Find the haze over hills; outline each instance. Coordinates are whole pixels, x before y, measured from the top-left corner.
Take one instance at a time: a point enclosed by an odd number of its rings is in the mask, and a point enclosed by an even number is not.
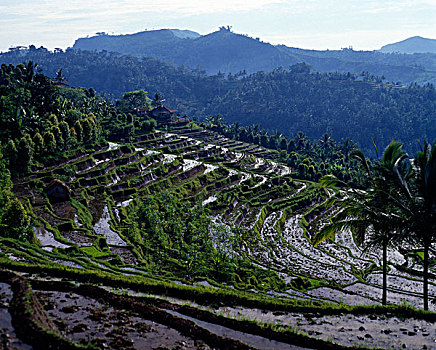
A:
[[[292,136],[301,130],[311,139],[317,139],[326,132],[336,139],[350,137],[366,151],[372,150],[371,136],[383,144],[395,137],[406,144],[409,149],[417,148],[419,138],[435,139],[435,88],[422,84],[411,84],[408,89],[404,85],[413,82],[423,83],[436,82],[436,54],[387,54],[376,51],[355,51],[350,48],[336,51],[317,51],[271,45],[249,37],[231,32],[227,27],[219,31],[199,37],[195,33],[172,30],[161,30],[121,36],[102,35],[77,41],[75,46],[81,46],[82,50],[73,49],[51,52],[43,48],[16,49],[0,55],[0,63],[15,64],[31,61],[38,63],[38,69],[53,78],[60,68],[71,86],[92,87],[111,100],[119,99],[126,91],[144,89],[151,94],[158,92],[167,98],[167,103],[184,114],[202,119],[210,115],[221,114],[227,122],[238,122],[245,126],[257,124],[271,132],[277,129],[285,135]],[[214,70],[233,74],[213,74]],[[180,67],[171,65],[169,57]],[[123,49],[124,54],[114,52]],[[125,54],[130,49],[130,55]]]
[[[171,29],[169,29],[175,36],[180,38],[183,39],[193,39],[197,38],[201,36],[199,33],[189,30]]]
[[[137,56],[143,56],[152,57],[178,65],[184,65],[194,68],[199,66],[209,74],[215,74],[219,72],[238,72],[244,70],[248,72],[267,71],[280,66],[288,66],[297,63],[296,59],[278,49],[272,45],[264,43],[246,36],[233,33],[229,30],[222,28],[221,30],[202,36],[193,32],[188,36],[181,37],[180,33],[173,30],[166,29],[142,32],[130,35],[115,36],[109,35],[103,35],[78,39],[72,49],[110,51]]]
[[[396,43],[389,44],[384,46],[380,49],[380,52],[387,53],[394,53],[394,52],[410,54],[419,53],[436,53],[436,40],[432,39],[424,38],[419,36],[415,36]]]
[[[219,31],[204,35],[189,31],[183,31],[171,29],[148,31],[127,35],[103,35],[77,39],[72,49],[109,51],[132,55],[139,57],[143,56],[156,58],[178,66],[183,65],[193,68],[201,67],[208,74],[245,72],[250,73],[261,71],[271,71],[279,67],[286,68],[296,63],[306,63],[312,66],[314,70],[325,72],[348,72],[360,74],[365,71],[378,76],[384,76],[387,81],[400,82],[407,84],[414,82],[421,84],[436,82],[436,53],[418,53],[414,54],[390,53],[382,52],[390,49],[385,47],[380,51],[355,51],[350,48],[339,50],[316,51],[289,47],[282,45],[272,45],[250,37],[232,32],[229,27],[221,27]],[[420,41],[421,50],[431,51],[431,45],[427,49],[423,49],[424,42]],[[402,50],[392,49],[396,52]]]

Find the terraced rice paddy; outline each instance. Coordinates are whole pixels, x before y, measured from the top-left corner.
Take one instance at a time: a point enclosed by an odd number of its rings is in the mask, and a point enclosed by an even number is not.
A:
[[[227,139],[210,131],[180,127],[169,133],[161,131],[139,137],[129,146],[114,143],[94,152],[36,172],[30,177],[16,182],[14,190],[21,200],[31,206],[37,225],[34,229],[36,243],[19,244],[15,241],[4,239],[0,240],[0,264],[5,269],[15,270],[15,275],[4,271],[1,286],[1,310],[2,345],[27,348],[23,342],[37,343],[9,320],[25,318],[7,311],[13,294],[17,305],[25,293],[33,295],[30,303],[42,323],[53,329],[73,348],[78,344],[114,348],[202,348],[270,348],[274,349],[367,347],[372,348],[436,348],[435,315],[410,311],[410,316],[405,316],[408,304],[419,309],[422,303],[422,268],[417,255],[407,251],[389,250],[388,302],[403,305],[400,309],[377,308],[381,301],[381,251],[363,251],[355,242],[351,232],[345,231],[314,248],[310,241],[311,234],[333,214],[322,205],[330,194],[321,190],[314,184],[294,179],[294,170],[276,162],[277,154],[273,151]],[[223,229],[211,233],[221,251],[249,262],[258,268],[270,271],[280,283],[263,288],[262,281],[255,281],[250,285],[227,285],[214,280],[189,280],[161,274],[151,269],[126,233],[130,224],[125,219],[137,199],[169,188],[190,203],[201,203],[209,209],[214,223]],[[72,190],[71,201],[50,204],[42,190],[55,177],[60,177]],[[436,312],[436,271],[431,269],[430,287],[431,311]],[[367,305],[361,309],[348,308],[344,305]],[[28,280],[34,292],[25,287]],[[55,343],[61,340],[49,338]]]

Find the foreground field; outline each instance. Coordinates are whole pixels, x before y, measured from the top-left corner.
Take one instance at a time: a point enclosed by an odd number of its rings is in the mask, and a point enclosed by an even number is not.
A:
[[[2,347],[7,348],[78,348],[153,348],[296,349],[300,348],[335,349],[360,347],[375,348],[436,348],[436,304],[431,302],[430,313],[418,310],[422,303],[422,266],[419,253],[413,249],[389,251],[388,298],[389,306],[381,307],[381,251],[362,251],[349,231],[314,248],[310,242],[311,235],[333,215],[335,208],[326,209],[324,203],[332,193],[322,190],[315,184],[294,179],[294,170],[278,163],[278,154],[273,151],[225,138],[206,130],[181,127],[168,132],[160,131],[136,138],[132,145],[110,143],[89,153],[79,155],[51,168],[38,169],[32,176],[15,182],[14,192],[35,215],[34,242],[24,243],[8,239],[0,239]],[[145,199],[167,191],[180,202],[203,205],[212,219],[208,240],[213,256],[201,260],[199,250],[191,249],[182,259],[171,241],[164,256],[153,250],[153,244],[137,234],[134,217]],[[55,178],[61,179],[73,191],[70,200],[55,203],[47,198],[44,189]],[[436,300],[435,270],[431,268],[430,299]]]

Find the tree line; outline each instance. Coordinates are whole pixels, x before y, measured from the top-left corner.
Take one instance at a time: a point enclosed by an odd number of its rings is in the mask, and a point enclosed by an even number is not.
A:
[[[356,143],[348,138],[343,139],[337,143],[331,136],[326,133],[321,136],[318,140],[311,140],[304,133],[299,132],[292,137],[287,137],[280,133],[277,129],[271,133],[257,125],[242,126],[237,122],[227,125],[219,114],[207,116],[201,126],[219,133],[231,139],[254,144],[278,151],[279,161],[296,170],[295,177],[312,181],[319,181],[324,175],[332,174],[356,187],[364,187],[366,184],[366,180],[358,166],[357,162],[349,156],[350,151],[357,147]]]
[[[2,64],[0,68],[0,122],[2,126],[0,130],[0,141],[7,166],[13,177],[29,174],[33,167],[41,167],[69,155],[74,154],[77,150],[95,146],[107,140],[123,140],[127,141],[137,133],[152,130],[156,124],[154,120],[145,116],[140,117],[135,112],[135,108],[142,106],[150,106],[150,102],[144,90],[130,92],[123,95],[119,102],[117,107],[98,95],[93,88],[71,88],[60,83],[62,71],[52,79],[38,72],[38,65],[30,61],[24,64],[12,65]]]
[[[126,56],[110,52],[94,52],[69,49],[65,52],[52,52],[42,48],[29,50],[25,53],[11,52],[0,55],[0,62],[17,64],[30,59],[36,62],[46,75],[54,76],[61,67],[69,83],[74,86],[93,87],[113,102],[127,91],[144,90],[160,93],[165,96],[168,105],[189,116],[196,116],[201,120],[208,116],[220,113],[228,124],[237,122],[245,126],[258,124],[271,133],[276,129],[289,138],[301,131],[311,140],[319,139],[325,132],[337,140],[348,137],[356,142],[365,153],[373,155],[369,134],[380,144],[387,144],[394,138],[404,143],[408,149],[417,151],[419,139],[434,139],[436,135],[436,90],[431,84],[421,86],[413,83],[407,87],[397,83],[387,84],[383,79],[364,72],[360,74],[344,73],[324,73],[314,72],[306,64],[299,64],[286,68],[280,68],[268,73],[260,72],[248,75],[245,71],[233,74],[219,73],[209,76],[199,67],[193,69],[182,66],[176,67],[151,58]]]

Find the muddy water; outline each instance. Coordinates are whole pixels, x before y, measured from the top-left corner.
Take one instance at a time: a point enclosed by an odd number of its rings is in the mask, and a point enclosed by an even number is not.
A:
[[[36,236],[40,242],[43,248],[48,247],[67,248],[70,246],[57,241],[54,237],[53,233],[52,233],[48,231],[43,227],[34,227],[33,230]]]
[[[166,154],[162,155],[164,156],[163,162],[164,164],[173,162],[177,157],[176,155],[170,154]]]
[[[401,349],[405,348],[416,349],[424,349],[424,345],[429,349],[436,349],[436,327],[435,323],[409,318],[400,318],[389,316],[362,315],[358,316],[347,314],[324,316],[316,313],[308,314],[290,313],[278,311],[272,311],[243,307],[223,307],[211,309],[187,300],[140,293],[131,290],[123,289],[118,292],[125,292],[133,296],[147,296],[165,300],[180,305],[188,305],[213,312],[215,314],[237,319],[246,319],[278,325],[300,331],[313,337],[325,340],[330,340],[342,345],[355,347],[364,346],[370,348],[378,348]],[[191,319],[200,326],[218,334],[220,326],[214,324],[208,325],[196,319]],[[226,333],[225,336],[246,341],[230,333]],[[270,347],[266,345],[261,349],[275,349],[278,347]],[[174,313],[178,316],[189,319],[191,318]],[[250,345],[258,347],[257,345],[246,342]]]
[[[267,312],[256,309],[223,307],[215,311],[231,317],[255,319],[260,322],[266,322],[293,328],[315,337],[348,346],[365,346],[371,348],[385,348],[400,349],[404,348],[423,349],[424,344],[429,349],[436,349],[436,328],[434,323],[413,319],[400,319],[396,317],[376,316],[362,316],[346,315],[324,316],[317,314],[303,314],[279,312]]]
[[[202,163],[206,166],[206,171],[205,169],[204,174],[206,174],[215,170],[219,168],[217,167],[219,166],[206,163]]]
[[[106,240],[109,245],[126,245],[126,242],[115,232],[110,228],[109,220],[111,219],[107,205],[103,208],[103,212],[100,219],[94,226],[94,231],[98,234],[103,236],[106,237]]]
[[[0,349],[24,349],[22,350],[33,349],[30,345],[24,343],[16,336],[14,327],[12,325],[12,319],[8,309],[10,303],[12,298],[12,292],[9,284],[4,283],[0,283]]]
[[[268,339],[263,337],[245,333],[231,329],[226,327],[203,321],[187,316],[171,310],[166,310],[167,312],[172,314],[178,317],[184,318],[192,321],[196,323],[201,327],[206,329],[218,335],[228,338],[239,340],[257,349],[291,350],[308,349],[308,348],[299,347],[276,341]]]
[[[125,200],[121,202],[117,202],[116,206],[117,204],[117,206],[126,207],[134,200],[132,199],[129,199]]]
[[[348,294],[338,290],[327,287],[321,287],[319,288],[313,289],[306,292],[306,294],[320,299],[325,299],[333,301],[339,303],[343,303],[349,305],[363,305],[380,304],[380,303],[371,299],[367,297],[354,294]]]
[[[214,194],[213,196],[211,196],[206,199],[202,202],[203,207],[204,206],[209,203],[211,203],[217,200],[217,198]]]
[[[202,164],[199,161],[187,159],[184,159],[183,162],[183,171],[185,172],[195,167],[196,166]]]
[[[107,151],[109,151],[117,149],[121,147],[121,145],[117,143],[109,142],[108,141],[108,146]]]
[[[205,345],[198,346],[197,342],[180,334],[179,332],[164,325],[145,319],[125,310],[117,310],[107,304],[74,293],[54,292],[45,292],[39,291],[38,296],[43,302],[44,306],[51,318],[55,320],[63,334],[74,341],[85,344],[92,339],[104,348],[121,349],[194,349],[210,349]]]

